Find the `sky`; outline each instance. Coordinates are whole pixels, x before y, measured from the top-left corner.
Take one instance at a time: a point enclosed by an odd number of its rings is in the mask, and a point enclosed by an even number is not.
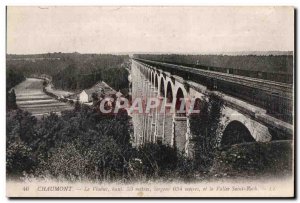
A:
[[[144,52],[175,53],[202,53],[260,51],[294,51],[294,11],[292,7],[46,7],[7,7],[7,54],[30,54],[54,52],[104,53]]]

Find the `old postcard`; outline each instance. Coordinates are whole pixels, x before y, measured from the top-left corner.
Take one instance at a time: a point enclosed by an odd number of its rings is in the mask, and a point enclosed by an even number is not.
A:
[[[6,176],[8,197],[134,197],[144,198],[159,197],[281,197],[294,198],[294,146],[294,7],[103,7],[99,6],[87,7],[38,6],[34,7],[8,6],[6,16],[7,23],[6,80]]]

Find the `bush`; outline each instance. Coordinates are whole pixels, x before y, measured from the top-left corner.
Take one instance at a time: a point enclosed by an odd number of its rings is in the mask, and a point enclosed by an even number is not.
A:
[[[34,154],[32,153],[32,149],[22,141],[19,139],[18,139],[11,141],[10,139],[7,143],[6,152],[6,164],[7,174],[11,175],[12,176],[20,176],[25,172],[27,172],[32,173],[37,163]]]
[[[19,174],[24,171],[35,176],[49,176],[63,178],[69,180],[77,180],[83,178],[93,180],[112,180],[122,178],[128,175],[128,163],[131,156],[130,131],[129,117],[124,112],[120,115],[105,116],[100,114],[86,106],[82,107],[73,111],[63,111],[61,117],[53,113],[37,121],[30,113],[19,110],[7,112],[7,159],[8,175]]]
[[[222,173],[231,174],[235,176],[264,175],[262,174],[278,174],[282,175],[291,173],[293,165],[292,156],[293,150],[292,141],[284,140],[280,141],[276,141],[265,143],[258,143],[258,142],[233,145],[233,146],[225,150],[220,151],[216,151],[216,156],[212,170]]]
[[[32,173],[35,168],[37,164],[37,160],[33,150],[32,149],[31,145],[34,139],[35,135],[34,130],[34,125],[36,124],[36,120],[30,113],[19,110],[14,110],[8,112],[6,116],[6,131],[7,135],[6,140],[6,160],[7,174],[14,176],[20,176],[23,172],[27,172]]]
[[[217,144],[216,133],[220,123],[221,116],[221,112],[224,106],[222,100],[218,97],[213,95],[209,95],[205,101],[204,99],[201,103],[200,113],[198,114],[191,115],[190,119],[191,133],[194,141],[195,167],[203,171],[208,171],[212,165],[215,155],[215,151]],[[198,124],[201,123],[201,125]]]
[[[149,143],[146,143],[138,148],[136,156],[133,157],[141,160],[142,164],[142,172],[145,176],[150,177],[157,177],[165,174],[170,171],[175,169],[177,165],[178,159],[177,151],[173,148],[169,146],[165,145]]]
[[[74,144],[70,143],[71,144],[67,144],[63,147],[56,148],[45,165],[41,167],[45,173],[49,172],[49,174],[56,178],[62,178],[70,180],[76,180],[84,178],[86,175],[86,170],[88,163],[88,161],[84,155],[80,153],[80,152],[75,146]]]
[[[195,169],[194,160],[187,157],[174,148],[168,145],[157,144],[153,143],[146,143],[138,147],[135,153],[134,152],[132,158],[130,161],[130,171],[134,174],[134,178],[140,180],[145,179],[145,180],[162,178],[164,180],[181,180],[185,181],[190,180],[195,176]]]

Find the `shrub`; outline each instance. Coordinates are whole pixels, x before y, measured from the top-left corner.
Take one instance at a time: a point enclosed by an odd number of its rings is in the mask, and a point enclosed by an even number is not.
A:
[[[167,172],[175,169],[177,164],[178,158],[177,153],[175,149],[169,146],[159,144],[147,143],[138,148],[138,155],[137,157],[142,160],[143,166],[143,173],[146,175],[153,176],[155,177],[159,175],[162,175]]]
[[[220,125],[221,113],[223,106],[222,100],[218,97],[213,95],[209,95],[207,99],[202,101],[200,111],[200,113],[198,114],[191,115],[190,121],[191,131],[194,143],[195,155],[195,166],[202,170],[206,171],[209,170],[213,163],[217,142],[216,137],[216,133],[219,126]]]
[[[280,141],[276,141],[265,143],[259,143],[257,142],[240,144],[234,145],[229,148],[225,150],[220,151],[216,151],[216,158],[212,167],[212,171],[217,171],[223,173],[232,174],[235,176],[262,175],[267,173],[270,174],[278,174],[282,175],[291,173],[293,165],[292,164],[292,157],[293,147],[291,141],[285,140]]]
[[[12,176],[20,176],[25,172],[33,172],[34,169],[36,165],[36,160],[33,153],[32,154],[32,149],[25,144],[27,143],[25,143],[19,139],[15,139],[17,140],[10,140],[7,142],[6,153],[6,164],[7,174],[11,175]]]
[[[40,166],[43,168],[44,172],[49,172],[53,177],[58,178],[62,178],[70,180],[77,180],[85,177],[86,175],[86,170],[88,163],[86,157],[81,154],[80,151],[76,148],[74,144],[70,143],[71,144],[67,144],[63,147],[60,147],[54,150],[47,163],[43,166]]]

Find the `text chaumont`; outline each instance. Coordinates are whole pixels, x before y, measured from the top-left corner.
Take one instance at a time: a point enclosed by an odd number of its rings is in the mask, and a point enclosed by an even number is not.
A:
[[[38,186],[37,191],[72,191],[72,186]]]

